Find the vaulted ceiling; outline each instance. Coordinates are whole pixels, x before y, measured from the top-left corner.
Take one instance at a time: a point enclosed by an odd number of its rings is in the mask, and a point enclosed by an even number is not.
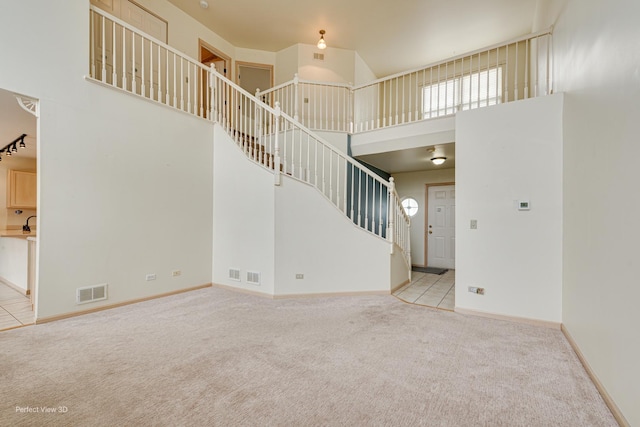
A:
[[[355,50],[378,77],[414,68],[520,36],[531,32],[539,0],[320,0],[206,0],[209,5],[207,9],[200,8],[200,0],[168,0],[173,4],[237,47],[277,52],[298,43],[315,44],[319,37],[319,29],[327,30],[325,38],[329,47]]]

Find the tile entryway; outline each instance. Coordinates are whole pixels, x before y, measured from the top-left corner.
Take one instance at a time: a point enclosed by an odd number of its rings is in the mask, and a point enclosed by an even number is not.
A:
[[[30,298],[1,282],[0,283],[0,331],[14,328],[34,323],[34,314]]]
[[[455,306],[455,270],[449,270],[441,275],[417,272],[412,272],[412,279],[411,283],[393,293],[393,295],[406,302],[415,304],[428,306],[453,311]]]

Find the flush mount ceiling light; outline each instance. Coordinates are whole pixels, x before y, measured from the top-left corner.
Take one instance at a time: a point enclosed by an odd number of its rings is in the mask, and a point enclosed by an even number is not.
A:
[[[321,36],[317,44],[317,47],[320,49],[324,49],[327,47],[326,43],[324,39],[325,30],[320,30],[319,32]]]
[[[430,159],[433,163],[435,165],[441,165],[445,162],[447,158],[445,157],[435,157]]]
[[[203,9],[207,9],[209,6],[208,2],[205,0],[201,0],[200,3],[200,7]]]

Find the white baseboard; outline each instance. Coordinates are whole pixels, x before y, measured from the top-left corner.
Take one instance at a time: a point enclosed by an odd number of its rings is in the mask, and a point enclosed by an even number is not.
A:
[[[454,311],[457,313],[495,319],[527,324],[560,330],[561,328],[561,322],[556,322],[520,317],[505,315],[487,312],[476,310],[455,307]]]
[[[616,420],[621,427],[630,427],[630,425],[593,370],[588,363],[579,347],[567,329],[565,325],[562,325],[561,330],[567,340],[573,349],[601,396]]]

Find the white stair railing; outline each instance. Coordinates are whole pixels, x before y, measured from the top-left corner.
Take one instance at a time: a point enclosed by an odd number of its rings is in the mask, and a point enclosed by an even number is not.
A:
[[[422,67],[418,69],[401,73],[354,87],[346,84],[324,83],[300,80],[297,75],[290,81],[258,94],[266,102],[280,102],[283,110],[312,130],[335,130],[356,133],[450,115],[460,111],[550,94],[552,86],[551,59],[551,29],[542,31]]]
[[[392,250],[398,246],[403,254],[410,275],[409,220],[400,204],[393,182],[387,182],[368,169],[337,149],[281,110],[279,102],[271,107],[220,74],[163,43],[91,5],[90,14],[91,33],[90,56],[90,79],[105,85],[122,90],[220,124],[251,160],[273,172],[276,186],[280,184],[283,175],[303,182],[314,187],[334,206],[352,222],[368,232],[390,242]],[[345,86],[328,84],[314,90],[340,101],[330,105],[345,104]],[[311,110],[325,126],[340,128],[345,123],[331,122],[330,115],[350,114],[340,110],[329,110],[325,102],[325,111]],[[299,93],[303,102],[308,92],[304,89]]]
[[[135,94],[200,117],[210,119],[209,68],[121,20],[93,6],[90,6],[90,77],[104,84]]]
[[[258,90],[255,96],[270,105],[275,105],[276,101],[280,103],[282,110],[310,129],[328,131],[352,132],[353,112],[353,93],[351,85],[347,84],[328,82],[319,82],[299,79],[296,73],[293,80],[263,91]]]
[[[279,102],[272,108],[211,68],[212,86],[213,116],[235,140],[249,158],[274,172],[276,185],[280,183],[282,175],[301,181],[314,187],[335,207],[356,225],[400,248],[410,269],[409,219],[401,205],[392,180],[388,182],[347,155],[341,152],[290,116],[282,111]]]

